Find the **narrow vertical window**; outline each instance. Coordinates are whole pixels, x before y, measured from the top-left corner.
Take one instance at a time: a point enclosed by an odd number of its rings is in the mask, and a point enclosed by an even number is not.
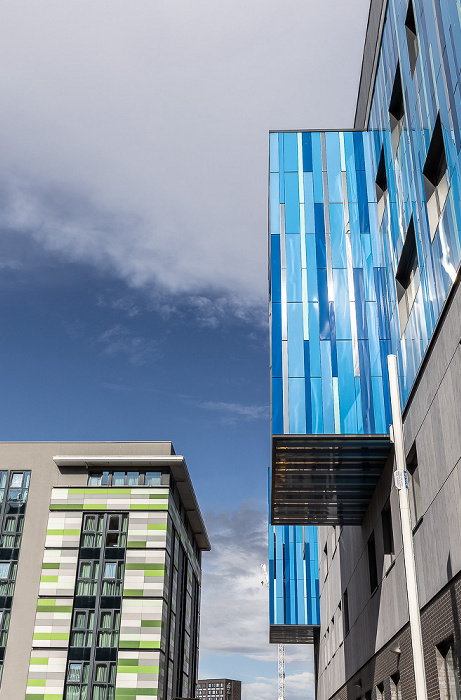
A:
[[[415,446],[412,447],[407,462],[407,470],[409,477],[409,485],[410,507],[413,528],[418,523],[422,515],[422,504],[420,480],[420,475],[418,465],[417,455]]]
[[[416,26],[413,3],[413,1],[409,0],[405,24],[407,42],[410,66],[412,76],[413,76],[416,65],[419,50]]]
[[[415,234],[414,225],[412,215],[403,246],[396,274],[396,281],[398,308],[401,335],[403,335],[416,297],[420,282],[420,276]]]
[[[326,579],[328,571],[328,547],[326,542],[324,549],[323,568],[323,576],[324,580]]]
[[[378,225],[381,226],[388,198],[388,188],[385,165],[384,147],[383,146],[381,153],[377,171],[376,182],[377,207],[378,213]]]
[[[396,157],[401,134],[403,127],[404,115],[405,111],[404,106],[404,101],[401,78],[400,64],[398,62],[396,70],[389,108],[389,115],[391,131],[391,135],[393,150],[393,156]]]
[[[449,190],[449,182],[447,172],[447,163],[440,114],[438,114],[429,146],[425,163],[423,170],[423,177],[430,234],[431,241],[433,241],[443,213]]]
[[[459,680],[453,652],[453,640],[451,639],[437,646],[437,654],[436,652],[440,699],[443,700],[460,700],[460,691]]]
[[[349,610],[348,597],[348,591],[346,587],[343,594],[343,609],[344,631],[344,636],[348,635],[350,628]]]
[[[400,679],[400,675],[401,674],[397,673],[392,675],[390,680],[391,696],[391,700],[402,700],[401,683]]]
[[[376,700],[383,700],[385,699],[384,690],[384,683],[378,683],[376,687]]]
[[[387,570],[394,560],[395,554],[392,521],[392,514],[390,506],[390,501],[388,500],[383,509],[381,514],[381,518],[383,535],[384,566],[384,569]]]
[[[374,534],[373,532],[369,539],[367,544],[368,564],[369,573],[370,591],[372,593],[375,591],[378,585],[378,577],[376,559],[376,551]]]

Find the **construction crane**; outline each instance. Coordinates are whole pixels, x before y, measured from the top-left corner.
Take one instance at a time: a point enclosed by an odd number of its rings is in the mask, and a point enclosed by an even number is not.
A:
[[[278,700],[285,700],[285,646],[282,644],[278,644]],[[267,571],[266,565],[262,563],[261,566],[264,575],[264,579],[261,583],[269,588],[269,579]]]

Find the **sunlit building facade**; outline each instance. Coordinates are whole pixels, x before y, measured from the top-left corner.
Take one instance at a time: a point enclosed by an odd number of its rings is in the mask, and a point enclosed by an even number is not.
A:
[[[0,650],[2,665],[0,697],[10,700],[85,700],[123,700],[155,696],[167,700],[179,697],[195,697],[198,659],[201,552],[210,546],[183,456],[176,455],[170,442],[93,443],[0,443],[0,494],[2,502],[2,529],[0,543]]]
[[[461,648],[459,628],[461,548],[453,533],[460,529],[461,385],[461,295],[458,278],[461,256],[460,156],[461,146],[461,102],[460,98],[461,28],[459,4],[454,0],[372,0],[370,11],[354,130],[270,133],[270,245],[272,426],[271,527],[269,542],[274,565],[272,569],[271,626],[286,625],[285,641],[297,641],[296,621],[287,617],[287,609],[307,607],[307,586],[289,587],[277,559],[285,531],[317,532],[320,618],[306,617],[304,640],[315,642],[319,698],[414,698],[414,684],[397,493],[392,487],[393,452],[389,434],[391,420],[386,360],[389,353],[397,356],[403,416],[427,678],[432,698],[446,686],[459,693],[458,664]],[[306,554],[299,546],[289,570],[295,572]]]

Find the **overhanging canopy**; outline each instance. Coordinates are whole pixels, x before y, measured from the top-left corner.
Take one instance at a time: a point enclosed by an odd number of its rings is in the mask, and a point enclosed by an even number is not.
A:
[[[272,453],[271,505],[271,524],[276,525],[360,525],[391,450],[392,444],[388,435],[274,435]]]

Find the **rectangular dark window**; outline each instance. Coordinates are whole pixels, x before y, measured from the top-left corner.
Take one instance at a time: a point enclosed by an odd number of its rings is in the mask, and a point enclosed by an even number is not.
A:
[[[350,628],[349,610],[348,597],[348,591],[346,587],[343,594],[343,609],[344,631],[344,636],[348,635]]]
[[[460,700],[461,695],[458,675],[453,650],[453,638],[437,646],[436,653],[440,700]]]
[[[88,482],[88,486],[97,487],[125,487],[144,486],[149,487],[162,485],[162,479],[163,473],[158,471],[148,471],[144,472],[136,471],[93,471],[89,473]]]
[[[429,226],[431,241],[433,241],[440,221],[443,213],[449,190],[449,182],[447,172],[447,163],[440,114],[438,114],[429,146],[425,164],[423,170],[423,177]]]
[[[396,70],[389,108],[389,115],[394,159],[396,156],[403,126],[404,116],[405,112],[404,107],[404,101],[401,78],[400,65],[398,61]]]
[[[378,586],[378,576],[376,560],[376,551],[374,534],[373,532],[369,539],[367,544],[368,564],[369,573],[370,591],[372,594]]]
[[[420,275],[414,225],[412,215],[403,246],[396,274],[396,282],[400,331],[402,335],[406,327],[420,283]]]
[[[406,34],[409,58],[411,73],[413,77],[419,50],[415,17],[413,4],[412,0],[409,0],[405,23]]]
[[[407,468],[409,484],[410,512],[411,512],[412,526],[415,527],[422,515],[422,505],[420,479],[420,475],[418,467],[418,462],[416,450],[416,446],[414,444],[407,459]]]
[[[383,509],[381,514],[381,518],[383,535],[384,566],[385,570],[387,570],[394,560],[395,554],[392,521],[392,514],[389,499]]]
[[[385,164],[384,147],[382,147],[377,171],[376,182],[377,207],[378,211],[378,224],[381,226],[384,215],[386,204],[388,200],[388,188]]]

